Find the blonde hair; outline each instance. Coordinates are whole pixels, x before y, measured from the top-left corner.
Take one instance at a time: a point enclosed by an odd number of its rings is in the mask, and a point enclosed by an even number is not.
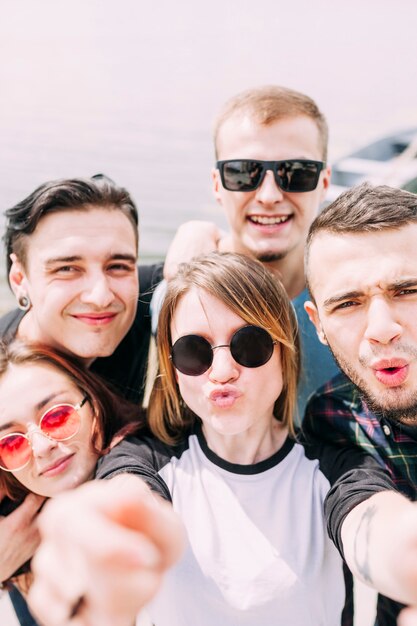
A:
[[[180,440],[194,423],[196,417],[185,405],[181,398],[170,356],[172,346],[171,323],[179,300],[193,288],[201,289],[217,298],[247,323],[259,326],[268,331],[273,339],[280,343],[283,378],[283,389],[275,404],[274,415],[294,434],[294,416],[296,409],[296,394],[300,365],[297,321],[293,307],[283,286],[260,262],[242,255],[216,252],[196,259],[186,264],[181,265],[177,275],[169,284],[166,297],[159,316],[157,341],[158,349],[158,373],[150,397],[148,409],[148,421],[153,434],[163,441],[171,444]]]
[[[328,131],[327,121],[315,102],[308,96],[300,92],[276,85],[271,85],[247,90],[233,97],[223,106],[214,123],[214,141],[216,156],[218,156],[218,142],[220,131],[225,122],[234,116],[247,115],[257,123],[266,126],[282,119],[303,116],[310,118],[316,123],[319,133],[323,161],[327,161]]]

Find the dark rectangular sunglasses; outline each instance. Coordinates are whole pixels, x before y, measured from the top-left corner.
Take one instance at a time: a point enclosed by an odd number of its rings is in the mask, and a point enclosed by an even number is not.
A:
[[[267,161],[248,159],[237,159],[231,160],[218,161],[217,166],[219,170],[223,187],[230,191],[248,192],[256,190],[262,183],[267,170],[273,170],[277,186],[285,192],[306,192],[313,191],[317,186],[321,171],[325,168],[326,162],[300,159],[291,159],[276,161]]]

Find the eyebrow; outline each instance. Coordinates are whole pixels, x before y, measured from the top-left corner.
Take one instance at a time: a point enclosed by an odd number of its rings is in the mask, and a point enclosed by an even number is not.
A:
[[[358,298],[364,295],[364,292],[360,291],[350,291],[339,295],[330,297],[323,302],[323,307],[328,308],[345,300],[353,299]]]
[[[84,260],[84,257],[79,255],[73,255],[71,256],[55,257],[45,260],[45,267],[59,263],[68,263],[80,261]],[[129,262],[136,263],[136,256],[131,254],[117,253],[106,258],[106,261],[117,260],[124,260]]]
[[[417,284],[417,277],[405,280],[400,280],[392,283],[388,285],[388,290],[392,290],[405,289],[412,287],[415,287]]]
[[[34,407],[34,411],[37,413],[40,411],[52,400],[63,393],[64,393],[64,390],[50,394],[38,402]],[[15,425],[16,421],[10,421],[0,426],[0,432],[11,428]]]
[[[329,308],[334,305],[346,300],[358,298],[362,297],[365,293],[362,291],[350,291],[342,294],[331,297],[325,300],[323,304],[324,308]],[[385,290],[388,291],[393,291],[401,289],[405,289],[417,286],[417,277],[415,278],[395,281],[386,285]]]

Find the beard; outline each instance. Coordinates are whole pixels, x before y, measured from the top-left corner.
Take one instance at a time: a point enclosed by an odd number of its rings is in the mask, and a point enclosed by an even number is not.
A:
[[[263,263],[269,263],[277,261],[284,259],[287,255],[287,252],[274,252],[270,252],[260,253],[255,255],[256,259],[262,262]]]
[[[375,401],[375,398],[370,396],[356,385],[357,388],[363,400],[366,404],[370,411],[372,411],[378,418],[382,418],[389,421],[409,426],[417,426],[417,396],[415,393],[414,397],[409,399],[409,403],[405,407],[393,408],[389,408],[381,407],[381,405]]]
[[[340,355],[335,352],[328,343],[330,350],[337,364],[350,380],[369,409],[372,412],[379,418],[383,418],[389,421],[410,426],[417,426],[417,390],[411,390],[407,392],[398,388],[387,388],[386,391],[374,393],[370,387],[352,366]],[[405,354],[417,355],[415,348],[410,346],[401,346]],[[402,398],[400,395],[402,391]]]

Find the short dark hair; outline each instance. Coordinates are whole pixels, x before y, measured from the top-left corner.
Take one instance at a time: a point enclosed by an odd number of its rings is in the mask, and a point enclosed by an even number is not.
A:
[[[322,232],[328,232],[334,234],[373,232],[389,229],[397,229],[417,221],[417,195],[404,190],[387,186],[373,186],[368,183],[363,183],[344,192],[333,202],[323,209],[310,226],[305,250],[306,279],[309,284],[308,267],[309,254],[312,242],[316,236]]]
[[[11,265],[10,254],[15,253],[21,263],[25,266],[25,241],[35,230],[42,217],[53,212],[72,210],[87,210],[92,207],[96,207],[121,210],[131,222],[137,239],[138,225],[138,213],[135,204],[127,190],[118,186],[109,178],[103,175],[97,175],[89,178],[60,179],[42,184],[23,200],[5,212],[6,220],[6,229],[4,237],[7,272],[9,273]]]
[[[269,85],[261,87],[254,88],[241,92],[226,102],[219,113],[214,124],[214,143],[217,158],[219,134],[224,123],[236,115],[247,115],[258,124],[266,126],[282,119],[304,116],[310,118],[317,126],[319,133],[323,160],[327,161],[328,131],[328,125],[325,117],[312,98],[300,92],[284,87],[276,85]]]

